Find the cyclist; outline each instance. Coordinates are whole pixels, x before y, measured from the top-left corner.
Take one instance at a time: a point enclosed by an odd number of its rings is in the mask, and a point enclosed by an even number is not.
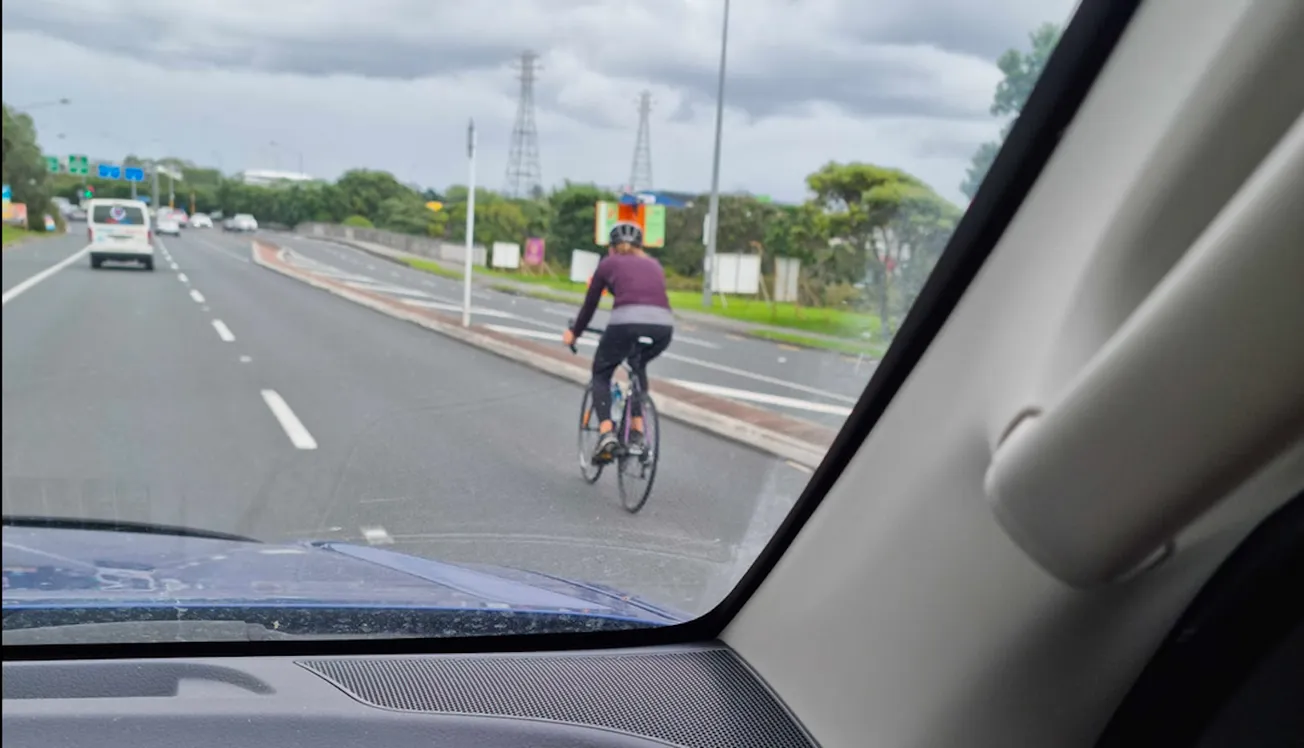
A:
[[[611,461],[617,441],[611,414],[611,378],[617,368],[638,347],[640,337],[652,340],[639,354],[641,364],[636,374],[645,393],[648,389],[645,365],[666,350],[672,340],[674,320],[667,295],[665,275],[659,262],[643,251],[643,230],[633,222],[619,222],[610,229],[608,255],[599,262],[573,327],[563,332],[563,343],[569,346],[585,331],[595,312],[605,290],[609,290],[614,299],[608,323],[597,347],[592,366],[592,394],[594,408],[599,419],[600,438],[594,454],[594,463],[599,464]],[[640,403],[634,401],[631,405],[630,442],[637,445],[643,437],[643,421]]]

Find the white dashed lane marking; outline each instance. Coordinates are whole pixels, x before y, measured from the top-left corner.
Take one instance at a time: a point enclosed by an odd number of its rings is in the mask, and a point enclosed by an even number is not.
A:
[[[219,319],[213,319],[212,324],[222,342],[233,342],[235,339],[234,335],[223,321]]]
[[[262,397],[276,419],[289,438],[293,446],[302,450],[313,450],[317,448],[317,443],[310,433],[279,393],[274,390],[266,389],[261,391]]]
[[[191,298],[197,303],[201,304],[205,303],[205,297],[199,291],[195,289],[191,289],[190,294]]]

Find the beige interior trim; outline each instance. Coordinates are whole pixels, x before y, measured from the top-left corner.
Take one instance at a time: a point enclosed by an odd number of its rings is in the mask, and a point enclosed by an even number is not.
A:
[[[1089,586],[1115,580],[1161,550],[1179,531],[1284,450],[1304,429],[1304,348],[1291,343],[1304,332],[1304,152],[1304,119],[1301,115],[1271,154],[1180,262],[1091,361],[1061,397],[1040,416],[1023,419],[996,450],[984,484],[998,520],[1014,541],[1049,573],[1074,586]]]

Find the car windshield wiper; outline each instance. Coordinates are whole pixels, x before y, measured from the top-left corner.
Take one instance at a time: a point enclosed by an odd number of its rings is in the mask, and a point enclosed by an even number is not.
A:
[[[113,532],[149,534],[260,543],[257,539],[229,533],[153,523],[85,518],[67,517],[21,516],[5,515],[0,520],[0,524],[6,527],[104,531]]]

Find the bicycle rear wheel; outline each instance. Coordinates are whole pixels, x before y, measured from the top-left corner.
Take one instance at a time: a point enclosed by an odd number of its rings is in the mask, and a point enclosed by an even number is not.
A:
[[[592,456],[597,445],[599,437],[599,422],[593,408],[592,387],[586,387],[583,395],[579,420],[578,441],[578,452],[581,474],[588,483],[595,483],[601,475],[604,465],[593,463]]]
[[[627,445],[618,459],[618,483],[623,507],[630,513],[636,513],[642,509],[651,493],[659,460],[659,419],[655,406],[650,396],[645,393],[639,394],[644,424],[644,437],[640,450]]]

